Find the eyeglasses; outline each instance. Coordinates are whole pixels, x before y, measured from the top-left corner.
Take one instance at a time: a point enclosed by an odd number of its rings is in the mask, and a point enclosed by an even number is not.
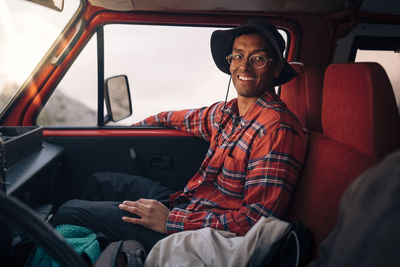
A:
[[[271,58],[267,58],[261,55],[254,54],[254,55],[249,56],[247,60],[252,67],[256,69],[263,68],[267,63],[272,61],[273,59]],[[247,58],[240,54],[232,54],[228,56],[227,55],[226,59],[231,66],[234,67],[239,67],[243,65]]]

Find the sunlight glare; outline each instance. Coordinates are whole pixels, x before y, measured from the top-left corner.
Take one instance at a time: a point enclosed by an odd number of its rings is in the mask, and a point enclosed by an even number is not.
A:
[[[44,55],[48,49],[49,40],[55,40],[58,34],[57,29],[50,21],[40,17],[25,13],[21,13],[13,17],[13,32],[9,41],[6,45],[6,56],[5,60],[7,64],[8,79],[16,82],[20,85],[28,76]],[[41,34],[37,35],[37,29],[40,29]]]

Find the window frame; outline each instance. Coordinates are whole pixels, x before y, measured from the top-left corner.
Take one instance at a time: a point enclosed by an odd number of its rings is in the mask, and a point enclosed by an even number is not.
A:
[[[113,13],[107,13],[100,17],[100,21],[96,21],[98,24],[83,43],[82,47],[78,47],[79,51],[82,51],[90,39],[94,37],[93,35],[97,36],[98,83],[97,116],[97,125],[84,127],[86,128],[99,127],[110,127],[121,126],[119,125],[106,125],[104,122],[105,115],[104,96],[104,44],[104,31],[103,27],[110,24],[128,24],[145,25],[168,26],[210,27],[217,28],[235,27],[247,18],[240,16],[234,19],[230,17],[226,18],[226,22],[222,23],[217,18],[218,16],[211,18],[209,23],[203,23],[196,21],[196,17],[203,17],[200,13],[194,18],[186,19],[177,23],[176,18],[173,14],[163,14],[156,20],[159,22],[152,22],[150,23],[145,20],[140,19],[141,15],[137,18],[138,14],[122,13],[117,20]],[[297,25],[292,22],[275,22],[270,20],[271,22],[276,24],[279,30],[285,32],[287,38],[286,41],[287,46],[284,55],[288,61],[295,61],[296,59],[299,36],[298,37],[299,31]],[[72,126],[43,125],[44,127],[59,128],[80,128],[83,126]],[[73,65],[76,58],[79,57],[79,52],[64,72],[68,71],[69,67]],[[173,16],[175,21],[172,23],[168,22],[168,19],[163,18]],[[88,22],[88,27],[91,28],[92,23]],[[58,83],[54,85],[53,92]],[[36,123],[37,116],[33,119]],[[36,114],[40,114],[41,108]],[[280,87],[278,90],[278,95],[280,92]],[[130,18],[134,15],[134,19]],[[43,103],[42,107],[47,103]],[[51,94],[47,97],[49,98]]]
[[[348,61],[351,62],[355,62],[356,57],[358,48],[360,50],[365,50],[388,51],[393,51],[396,53],[400,53],[400,37],[375,36],[358,35],[354,37],[354,39],[350,51]]]

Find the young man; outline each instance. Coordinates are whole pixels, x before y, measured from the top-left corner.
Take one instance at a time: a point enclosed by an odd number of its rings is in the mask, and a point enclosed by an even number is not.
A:
[[[301,168],[306,148],[306,140],[300,124],[297,119],[275,93],[274,86],[284,84],[297,74],[282,57],[285,46],[284,40],[275,27],[262,19],[252,19],[234,29],[215,31],[211,38],[211,48],[214,61],[220,70],[230,75],[237,91],[238,97],[228,103],[220,102],[205,108],[191,110],[164,112],[143,120],[142,125],[160,125],[171,126],[198,136],[210,142],[209,150],[199,170],[186,185],[183,191],[174,193],[142,177],[132,177],[135,190],[141,187],[140,193],[128,192],[124,202],[98,202],[79,200],[69,201],[61,207],[54,219],[54,225],[65,223],[83,225],[96,232],[102,232],[111,239],[135,239],[143,243],[147,250],[167,234],[207,227],[230,231],[238,235],[243,235],[263,216],[283,216]],[[162,200],[169,196],[169,201]]]

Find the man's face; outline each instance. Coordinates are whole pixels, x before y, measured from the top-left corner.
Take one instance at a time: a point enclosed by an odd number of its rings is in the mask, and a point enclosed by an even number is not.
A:
[[[244,97],[252,98],[261,96],[264,92],[272,87],[272,84],[279,75],[280,71],[277,67],[277,62],[269,62],[262,68],[257,69],[249,64],[248,58],[253,55],[260,55],[270,59],[270,55],[267,54],[266,49],[269,44],[261,35],[255,33],[253,34],[242,35],[234,39],[232,54],[239,54],[245,58],[245,62],[239,67],[230,66],[230,70],[233,82],[239,96]]]

